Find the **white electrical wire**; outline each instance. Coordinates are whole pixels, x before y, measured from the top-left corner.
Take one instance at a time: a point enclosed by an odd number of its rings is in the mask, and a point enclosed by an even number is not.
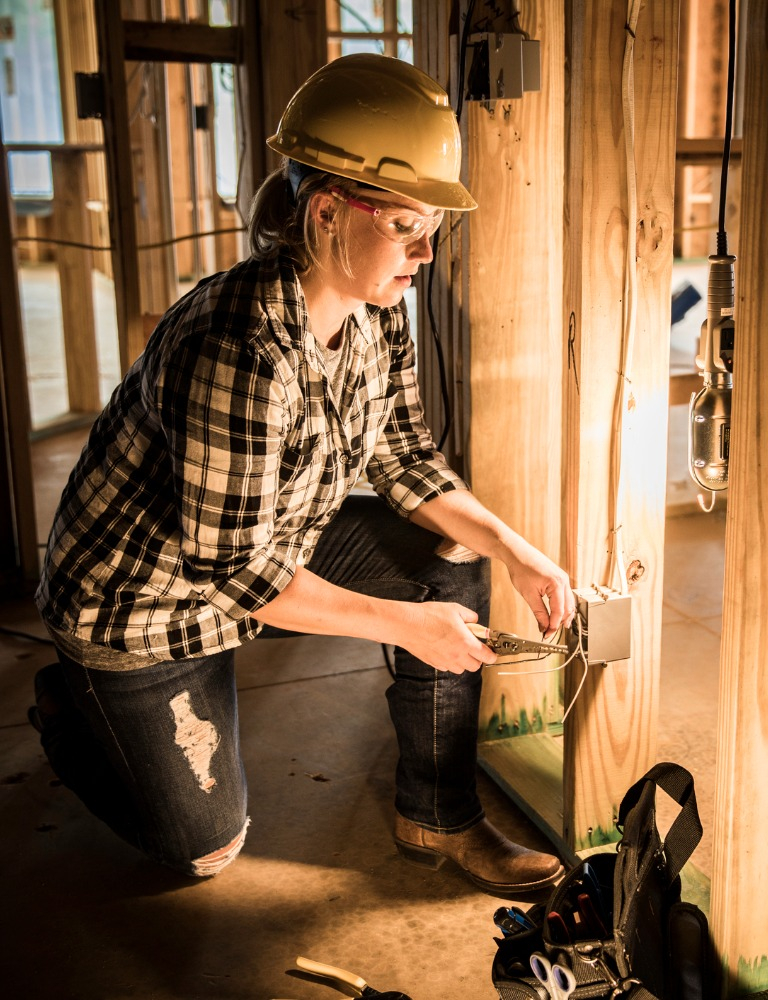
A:
[[[575,693],[563,715],[562,720],[564,722],[574,705],[583,688],[587,676],[589,664],[583,644],[583,638],[584,634],[581,617],[577,614],[576,619],[578,639],[577,646],[564,662],[558,666],[544,668],[537,670],[515,671],[497,671],[495,676],[523,676],[537,674],[558,672],[567,666],[578,656],[584,666],[584,672]],[[494,664],[488,664],[485,666],[494,666]],[[542,655],[551,655],[546,653]]]
[[[576,691],[563,715],[562,721],[564,722],[574,705],[582,690],[588,674],[589,666],[588,658],[583,646],[583,640],[582,619],[580,615],[577,615],[576,620],[577,626],[578,642],[576,651],[582,661],[584,668],[583,674]]]
[[[622,105],[625,147],[627,195],[627,236],[619,381],[617,392],[615,420],[614,483],[613,573],[618,579],[619,591],[625,596],[628,592],[622,536],[621,516],[623,508],[625,486],[622,465],[623,428],[630,386],[636,324],[636,266],[637,202],[634,132],[634,43],[641,0],[629,0],[625,36],[625,46],[622,73]]]

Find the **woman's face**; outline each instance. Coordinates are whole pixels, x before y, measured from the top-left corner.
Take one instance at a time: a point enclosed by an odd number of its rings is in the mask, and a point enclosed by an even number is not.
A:
[[[415,241],[407,244],[395,242],[380,233],[374,226],[374,217],[361,209],[334,199],[327,204],[327,211],[334,216],[327,222],[333,235],[329,242],[329,248],[333,251],[333,239],[345,238],[351,274],[346,273],[337,253],[331,253],[325,280],[330,280],[341,295],[358,303],[366,302],[381,307],[397,305],[410,285],[421,264],[430,262],[433,257],[429,235],[425,233]],[[353,196],[359,201],[376,208],[402,208],[429,217],[435,211],[433,207],[389,192],[365,189]],[[335,225],[335,216],[341,209],[348,217],[348,225]]]

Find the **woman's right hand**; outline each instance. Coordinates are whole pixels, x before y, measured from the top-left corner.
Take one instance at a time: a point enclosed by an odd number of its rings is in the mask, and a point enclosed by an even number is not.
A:
[[[401,611],[392,639],[383,640],[403,647],[419,659],[437,669],[459,674],[465,671],[475,671],[496,661],[497,656],[481,639],[477,638],[468,625],[477,623],[477,613],[457,603],[434,602],[412,603],[396,602]]]

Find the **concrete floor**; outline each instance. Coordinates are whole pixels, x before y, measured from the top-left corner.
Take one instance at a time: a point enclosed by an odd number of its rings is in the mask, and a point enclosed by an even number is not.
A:
[[[401,990],[416,1000],[496,1000],[491,978],[497,900],[476,890],[454,869],[427,873],[399,859],[390,837],[396,747],[383,696],[389,680],[380,646],[368,642],[307,637],[256,643],[238,653],[243,752],[250,786],[252,827],[237,863],[215,879],[197,883],[158,869],[112,835],[55,779],[26,718],[34,672],[51,659],[51,648],[24,636],[45,636],[30,599],[0,604],[0,789],[4,904],[0,911],[0,992],[11,1000],[196,1000],[200,998],[256,1000],[325,1000],[342,995],[327,986],[288,975],[298,954],[353,971],[378,990]],[[718,655],[725,519],[721,513],[668,519],[659,759],[678,760],[694,773],[706,836],[693,859],[706,875],[710,869]],[[41,538],[45,535],[57,494],[83,437],[77,432],[34,445]],[[543,836],[482,773],[480,785],[488,814],[511,838],[550,851]]]

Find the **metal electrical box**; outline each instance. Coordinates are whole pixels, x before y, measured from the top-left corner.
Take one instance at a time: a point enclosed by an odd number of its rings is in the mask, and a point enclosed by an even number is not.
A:
[[[574,591],[577,602],[577,612],[581,619],[582,633],[582,645],[586,652],[589,665],[629,659],[631,655],[631,596],[603,589],[587,588]],[[577,632],[574,641],[579,641]]]
[[[540,52],[540,43],[527,37],[521,33],[480,33],[469,36],[466,58],[465,73],[467,101],[514,99],[522,98],[525,91],[537,91],[541,89]]]

